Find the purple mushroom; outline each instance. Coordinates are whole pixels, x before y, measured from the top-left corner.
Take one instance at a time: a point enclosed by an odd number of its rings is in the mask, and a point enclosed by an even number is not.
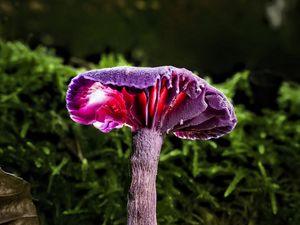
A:
[[[236,118],[233,107],[223,94],[205,81],[186,69],[181,69],[170,66],[152,68],[120,67],[88,71],[77,76],[71,81],[67,93],[67,107],[71,117],[76,122],[82,124],[92,124],[101,131],[106,133],[115,128],[120,128],[125,125],[132,129],[133,136],[132,140],[133,146],[133,152],[130,159],[131,165],[131,183],[128,196],[128,225],[156,225],[156,178],[160,152],[165,134],[171,133],[180,138],[196,140],[207,140],[213,138],[218,138],[231,131],[236,125]]]

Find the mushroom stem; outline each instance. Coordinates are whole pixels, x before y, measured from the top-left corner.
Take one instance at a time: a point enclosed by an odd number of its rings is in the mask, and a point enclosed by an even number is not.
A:
[[[149,129],[140,129],[133,133],[133,153],[130,160],[131,162],[131,184],[129,189],[128,198],[128,225],[157,225],[156,216],[156,178],[158,166],[160,152],[163,140],[163,137],[161,133],[157,131]]]

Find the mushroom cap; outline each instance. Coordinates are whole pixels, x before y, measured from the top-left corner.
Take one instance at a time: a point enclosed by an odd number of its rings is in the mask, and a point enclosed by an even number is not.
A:
[[[153,67],[130,67],[124,66],[105,69],[100,69],[84,72],[73,78],[68,88],[66,100],[68,110],[72,119],[81,124],[92,124],[103,132],[108,132],[115,128],[119,128],[125,125],[131,127],[133,131],[143,128],[154,129],[162,133],[172,133],[179,138],[205,140],[213,138],[217,138],[231,131],[235,126],[237,121],[232,104],[227,99],[222,92],[211,86],[207,82],[186,69],[169,66]]]

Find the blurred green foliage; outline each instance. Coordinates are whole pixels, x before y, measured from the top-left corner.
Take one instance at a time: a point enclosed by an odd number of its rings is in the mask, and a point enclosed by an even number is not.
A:
[[[31,50],[19,42],[9,43],[0,42],[0,165],[6,170],[16,173],[31,183],[33,195],[42,224],[49,225],[97,224],[106,225],[126,224],[126,196],[129,183],[128,166],[128,159],[131,149],[131,137],[129,128],[125,128],[106,134],[101,133],[91,126],[78,125],[71,121],[65,108],[65,93],[69,80],[82,70],[63,65],[62,60],[54,56],[53,52],[41,47]],[[245,105],[239,104],[235,105],[239,123],[232,133],[220,139],[202,142],[181,140],[171,136],[167,136],[162,150],[157,180],[158,196],[158,223],[166,225],[233,225],[263,225],[267,224],[280,225],[298,225],[300,221],[300,179],[300,119],[299,84],[283,83],[278,98],[278,110],[274,111],[266,109],[259,115],[248,110]],[[231,79],[217,86],[233,100],[238,93],[244,92],[251,102],[252,92],[248,80],[249,72],[245,71],[234,75]],[[128,64],[122,56],[106,55],[100,61],[99,65],[91,65],[92,68],[109,67],[117,65]]]

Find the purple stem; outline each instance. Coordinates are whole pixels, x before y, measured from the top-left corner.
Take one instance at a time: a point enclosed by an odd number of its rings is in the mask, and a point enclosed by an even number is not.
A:
[[[133,153],[130,160],[131,162],[131,183],[128,196],[128,202],[127,206],[128,210],[128,225],[157,225],[156,216],[156,178],[158,166],[160,152],[163,140],[162,134],[157,131],[149,129],[141,129],[133,133]]]

